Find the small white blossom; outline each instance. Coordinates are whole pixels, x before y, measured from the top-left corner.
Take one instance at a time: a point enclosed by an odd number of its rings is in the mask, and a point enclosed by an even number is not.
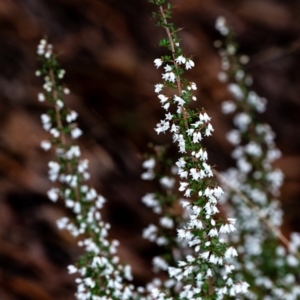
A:
[[[186,69],[187,70],[193,68],[195,66],[194,62],[190,59],[188,59],[185,65]]]
[[[231,247],[228,248],[225,253],[225,258],[229,258],[237,256],[238,254],[235,248],[231,246]]]
[[[163,63],[161,59],[155,59],[154,62],[154,66],[155,64],[156,68],[159,68],[162,64]]]
[[[173,72],[167,72],[163,74],[162,77],[163,79],[167,81],[172,82],[174,83],[175,81],[176,76],[175,75]]]
[[[60,136],[60,132],[55,128],[53,128],[50,130],[50,134],[54,135],[53,136],[53,137],[58,138]]]
[[[48,198],[52,201],[55,202],[58,200],[59,196],[59,189],[55,188],[51,188],[47,193]]]
[[[64,88],[63,90],[64,94],[70,94],[70,90],[68,88]]]
[[[162,104],[168,100],[168,97],[164,96],[166,95],[161,94],[159,96],[158,94],[158,99],[159,97],[160,101]]]
[[[176,63],[181,64],[185,64],[186,62],[186,58],[181,55],[179,56],[175,59]]]
[[[70,123],[76,120],[78,115],[78,113],[74,111],[70,111],[67,115],[66,117],[66,121],[69,123]]]
[[[215,27],[221,34],[225,36],[228,35],[229,31],[229,30],[226,24],[226,19],[223,17],[221,16],[217,18],[216,22]]]
[[[82,131],[82,130],[77,127],[73,128],[71,131],[71,135],[72,139],[76,139],[81,136],[83,132]]]
[[[156,84],[155,87],[155,93],[160,93],[161,92],[163,88],[163,84]]]
[[[38,101],[40,102],[44,102],[45,100],[46,99],[44,94],[43,93],[39,93],[38,96]]]
[[[244,97],[244,93],[239,85],[238,85],[234,83],[228,85],[228,89],[237,100],[242,100]]]
[[[156,163],[154,158],[151,158],[143,162],[142,167],[143,165],[143,168],[149,169],[153,169],[155,167]]]
[[[224,114],[228,114],[233,113],[236,109],[236,104],[234,102],[227,100],[229,101],[224,101],[221,106],[222,110],[222,111]]]
[[[226,135],[226,139],[233,145],[239,145],[241,141],[241,137],[240,132],[239,130],[232,129],[234,130],[229,131]]]
[[[248,114],[244,113],[238,113],[234,118],[234,124],[242,131],[246,131],[246,130],[251,122],[250,116]]]
[[[74,265],[69,265],[68,268],[68,272],[69,274],[73,274],[79,271],[78,270]]]
[[[172,71],[172,67],[171,66],[167,64],[164,68],[165,70],[165,72],[171,72]]]
[[[40,145],[43,150],[48,151],[51,147],[52,146],[51,142],[50,142],[46,140],[42,141]]]
[[[61,109],[64,105],[63,101],[59,99],[57,101],[56,99],[56,104],[59,109]]]

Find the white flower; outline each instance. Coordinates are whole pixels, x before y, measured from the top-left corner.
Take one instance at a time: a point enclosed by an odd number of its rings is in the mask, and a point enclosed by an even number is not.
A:
[[[52,201],[55,202],[56,202],[59,197],[59,189],[55,188],[51,188],[47,193],[48,198]]]
[[[160,100],[160,101],[162,104],[168,100],[168,97],[164,96],[166,95],[160,94],[159,93],[158,97]]]
[[[297,267],[299,265],[299,261],[294,255],[290,254],[286,257],[287,261],[287,264],[292,267]]]
[[[178,102],[179,107],[180,106],[183,106],[185,103],[184,99],[183,99],[180,97],[176,95],[174,97],[174,102]]]
[[[165,217],[161,217],[163,218],[160,218],[159,222],[162,227],[169,228],[169,229],[173,228],[174,224],[173,220],[171,218]]]
[[[143,238],[147,239],[151,241],[154,241],[156,239],[157,235],[157,227],[155,225],[151,224],[148,227],[143,230]]]
[[[262,154],[262,150],[260,146],[261,145],[259,145],[253,141],[252,141],[245,146],[245,150],[248,154],[256,157],[260,157]]]
[[[154,174],[153,170],[150,169],[145,172],[141,174],[141,178],[144,180],[151,180],[155,178],[155,174]]]
[[[216,30],[218,30],[221,34],[225,36],[226,35],[229,33],[229,30],[227,26],[226,25],[226,19],[223,17],[221,16],[217,18],[215,26]]]
[[[164,68],[165,70],[165,72],[171,72],[172,71],[172,67],[171,66],[167,64]]]
[[[211,119],[207,114],[207,113],[202,114],[201,112],[199,115],[199,118],[202,123],[203,122],[207,122],[211,120]]]
[[[142,167],[148,169],[152,169],[154,168],[156,163],[154,158],[151,158],[143,162],[142,166],[144,166]]]
[[[66,228],[69,221],[69,218],[65,217],[62,218],[57,220],[56,223],[56,224],[58,228],[58,229],[62,230],[60,229],[64,229]]]
[[[180,158],[179,159],[176,163],[176,166],[179,168],[183,168],[186,164],[186,162],[184,158],[182,157]]]
[[[194,236],[189,230],[179,229],[177,229],[177,234],[179,239],[181,239],[192,240]]]
[[[68,272],[69,274],[73,274],[77,272],[79,270],[73,265],[69,265],[68,268]]]
[[[200,131],[198,132],[194,132],[193,135],[193,143],[197,143],[202,140],[202,136]]]
[[[187,89],[190,90],[197,90],[197,87],[196,83],[192,82],[188,85]],[[195,99],[194,99],[192,100],[197,100]]]
[[[205,131],[205,136],[209,136],[212,134],[210,133],[214,131],[214,130],[211,124],[209,123],[206,128]]]
[[[45,140],[41,142],[40,146],[43,150],[48,151],[51,147],[52,146],[51,142]]]
[[[62,100],[58,99],[56,102],[56,104],[60,110],[64,105],[64,104]]]
[[[228,77],[226,73],[222,71],[220,72],[219,72],[217,76],[220,82],[226,82],[228,79]]]
[[[167,189],[172,189],[174,187],[175,183],[175,179],[170,177],[165,176],[163,177],[159,180],[159,181],[162,186]]]
[[[175,59],[176,63],[181,64],[185,64],[186,60],[186,58],[181,55],[179,56]]]
[[[241,172],[245,173],[249,173],[251,171],[252,167],[252,165],[248,162],[244,159],[246,158],[241,158],[237,160],[237,166]]]
[[[202,253],[201,252],[200,257],[203,259],[208,260],[210,253],[209,251],[206,251]]]
[[[81,154],[79,146],[75,145],[73,146],[71,146],[67,152],[65,154],[66,158],[71,159],[75,157],[80,157]]]
[[[180,153],[184,153],[186,152],[185,147],[185,140],[182,134],[181,134],[177,136],[176,136],[179,146],[180,149],[179,150]]]
[[[162,132],[164,132],[168,130],[170,126],[170,122],[168,121],[163,120],[159,123],[158,123],[156,128],[155,129],[155,130],[157,133],[158,134]]]
[[[251,122],[251,119],[249,115],[245,113],[240,113],[235,116],[233,121],[236,126],[242,131],[246,131],[248,127],[248,126]]]
[[[163,88],[163,84],[156,84],[155,87],[155,93],[159,93]]]
[[[176,76],[175,75],[173,72],[166,72],[168,73],[164,73],[162,76],[163,79],[167,81],[172,82],[174,83],[175,81]]]
[[[174,116],[170,113],[169,113],[164,116],[166,116],[166,120],[171,120],[173,117]]]
[[[49,169],[48,174],[49,174],[49,178],[51,181],[55,181],[57,178],[59,174],[60,169],[60,165],[57,162],[51,161],[48,164]]]
[[[181,200],[181,204],[183,208],[186,208],[190,206],[190,202],[183,200]]]
[[[64,72],[66,71],[62,69],[60,70],[59,70],[58,74],[58,78],[61,79],[63,78],[66,72]]]
[[[76,119],[78,115],[78,113],[74,111],[71,111],[68,115],[67,113],[66,120],[69,124],[70,123],[76,120]]]
[[[44,94],[43,93],[39,93],[38,96],[38,101],[40,102],[44,102],[45,100],[46,99]]]
[[[50,131],[51,125],[52,127],[51,120],[50,116],[46,114],[42,114],[41,116],[41,120],[43,125],[43,128],[48,131],[49,129]]]
[[[233,145],[239,145],[241,141],[240,131],[235,129],[234,129],[230,131],[226,134],[226,139]]]
[[[225,254],[225,258],[228,258],[226,259],[237,256],[238,254],[235,248],[234,247],[230,247],[226,250]]]
[[[244,97],[244,93],[239,85],[238,85],[234,83],[230,84],[228,86],[229,93],[230,91],[237,100],[242,100]]]
[[[156,213],[161,213],[161,209],[159,201],[156,199],[155,198],[155,194],[149,193],[144,196],[143,195],[142,199],[141,199],[144,204],[149,207],[153,208],[153,211]]]
[[[50,131],[50,133],[54,136],[52,137],[58,138],[60,134],[60,133],[56,128],[52,128]]]
[[[156,68],[158,68],[162,65],[163,61],[160,59],[155,59],[154,62],[154,66],[155,64]]]
[[[166,104],[162,106],[165,110],[168,110],[170,106],[170,103],[166,103]]]
[[[226,233],[224,234],[229,233],[235,231],[236,229],[233,224],[229,223],[228,225],[227,223],[223,225],[222,224],[219,230],[219,233]]]
[[[103,205],[106,201],[106,200],[103,196],[99,195],[98,195],[96,200],[95,203],[96,207],[99,209],[100,209],[104,206]]]
[[[69,94],[70,92],[71,91],[67,88],[64,88],[63,90],[64,94]]]
[[[186,182],[180,182],[179,192],[180,191],[185,191],[185,190],[188,185],[188,183]]]
[[[193,90],[197,90],[197,88],[196,83],[192,82],[191,85],[191,89]]]
[[[77,127],[75,129],[74,127],[71,131],[71,135],[72,139],[76,139],[81,136],[83,132],[82,131],[82,130]]]
[[[229,101],[224,101],[221,106],[221,107],[223,114],[228,114],[233,113],[236,109],[236,104],[234,102],[227,100]]]
[[[194,62],[190,59],[188,60],[187,61],[185,65],[186,69],[186,70],[190,69],[195,66]]]
[[[48,59],[51,57],[52,52],[49,48],[49,51],[48,49],[44,56]]]
[[[212,237],[217,236],[218,236],[218,232],[216,228],[213,228],[209,231],[208,236]]]
[[[190,197],[191,195],[192,190],[189,188],[187,189],[186,190],[184,194],[185,197]]]
[[[167,262],[165,260],[160,257],[154,257],[152,261],[152,262],[154,266],[155,271],[162,270],[167,270],[169,266]]]

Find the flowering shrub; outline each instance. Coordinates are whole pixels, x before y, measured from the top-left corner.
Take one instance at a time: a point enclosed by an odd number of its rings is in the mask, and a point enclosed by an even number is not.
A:
[[[159,215],[159,224],[150,224],[143,232],[143,237],[162,247],[161,255],[153,258],[154,272],[161,272],[145,287],[135,287],[131,282],[132,278],[130,266],[121,263],[117,253],[118,241],[111,241],[108,236],[110,225],[102,220],[101,213],[105,199],[86,183],[90,176],[88,172],[88,161],[81,158],[81,151],[75,140],[83,134],[76,124],[77,113],[67,107],[63,97],[70,91],[61,84],[65,73],[58,63],[51,44],[43,39],[38,47],[38,54],[42,62],[42,68],[36,74],[44,78],[44,93],[38,94],[38,101],[47,102],[52,108],[40,117],[44,128],[49,134],[49,140],[41,142],[41,147],[46,151],[53,147],[56,153],[56,160],[49,162],[49,178],[55,186],[48,191],[48,198],[55,202],[60,198],[73,213],[73,218],[64,217],[56,222],[59,229],[67,229],[73,236],[78,238],[78,245],[84,248],[85,253],[75,264],[68,267],[69,272],[78,274],[76,298],[89,300],[124,299],[232,299],[236,297],[240,299],[296,299],[300,289],[295,283],[297,277],[299,236],[294,233],[287,250],[278,241],[284,240],[279,230],[282,215],[278,201],[273,199],[277,194],[282,181],[281,171],[272,169],[271,162],[280,155],[273,142],[274,135],[269,126],[256,122],[256,113],[264,112],[266,101],[249,89],[251,79],[243,70],[240,62],[245,62],[246,57],[236,55],[236,46],[232,35],[223,18],[218,18],[216,27],[225,38],[224,44],[217,42],[222,60],[222,71],[219,75],[220,80],[227,83],[235,101],[225,101],[222,106],[223,113],[236,113],[233,119],[236,128],[226,135],[230,142],[237,147],[232,154],[237,161],[237,168],[229,170],[225,175],[226,193],[213,179],[214,169],[207,163],[208,155],[202,141],[213,134],[211,119],[205,109],[192,109],[190,103],[197,100],[194,93],[198,86],[184,77],[184,73],[195,66],[191,57],[186,57],[182,51],[176,29],[171,21],[171,5],[162,0],[149,0],[158,7],[153,16],[166,33],[166,38],[160,41],[160,45],[167,48],[168,53],[154,60],[154,65],[162,71],[162,82],[155,84],[155,91],[166,116],[155,127],[156,134],[169,134],[177,153],[176,158],[170,159],[167,146],[155,146],[143,164],[145,171],[142,175],[143,180],[158,180],[161,187],[158,191],[146,194],[141,201]],[[228,217],[221,215],[218,206],[219,201],[223,204]]]
[[[227,189],[222,198],[223,203],[229,204],[226,211],[238,219],[237,233],[234,237],[230,236],[231,241],[238,249],[240,255],[236,267],[238,271],[238,277],[246,280],[250,285],[250,290],[244,297],[248,299],[297,299],[300,295],[300,288],[298,280],[300,268],[299,263],[300,256],[298,250],[300,243],[300,235],[293,232],[289,241],[281,234],[280,230],[283,214],[277,197],[283,180],[283,173],[278,169],[273,169],[271,163],[280,157],[280,152],[276,147],[274,140],[275,135],[270,126],[259,122],[258,115],[264,112],[266,108],[267,100],[257,95],[251,88],[252,78],[244,72],[243,66],[249,60],[246,56],[237,54],[237,45],[233,33],[228,26],[224,18],[219,17],[216,22],[216,28],[223,36],[223,44],[220,40],[216,42],[222,62],[222,70],[218,76],[221,81],[228,84],[228,90],[234,99],[222,102],[222,110],[224,114],[231,115],[235,126],[227,135],[227,140],[235,147],[231,155],[236,160],[236,168],[231,168],[223,175],[230,184],[231,190]],[[240,194],[247,198],[241,200]],[[232,188],[239,193],[232,193]]]

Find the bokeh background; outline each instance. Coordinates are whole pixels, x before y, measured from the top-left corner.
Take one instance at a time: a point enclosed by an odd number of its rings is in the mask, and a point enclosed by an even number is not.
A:
[[[41,91],[42,81],[33,74],[39,66],[36,57],[36,47],[42,37],[46,35],[59,54],[59,60],[66,71],[66,83],[72,92],[67,98],[69,106],[80,113],[79,123],[85,133],[80,142],[84,156],[90,159],[91,184],[108,199],[104,212],[104,218],[112,224],[111,236],[121,241],[120,256],[132,265],[137,283],[144,283],[151,275],[150,258],[157,250],[152,245],[141,238],[142,229],[154,220],[154,216],[141,204],[140,198],[154,187],[140,179],[142,158],[150,141],[157,144],[171,140],[167,135],[157,136],[153,129],[163,113],[153,90],[153,84],[160,82],[160,72],[154,68],[153,61],[165,51],[157,46],[159,39],[164,36],[164,31],[156,26],[150,14],[155,7],[143,0],[0,0],[0,300],[47,300],[74,299],[75,286],[72,277],[67,274],[66,266],[74,261],[80,253],[73,238],[67,233],[56,230],[55,220],[68,213],[62,203],[52,204],[44,195],[51,185],[47,178],[47,162],[53,158],[53,153],[44,153],[39,146],[41,140],[47,138],[47,134],[41,128],[39,115],[45,111],[45,106],[37,101],[37,93]],[[284,155],[275,164],[282,169],[286,177],[281,196],[285,217],[284,233],[294,230],[300,230],[300,6],[298,0],[174,0],[174,23],[182,29],[179,33],[185,53],[194,57],[196,67],[187,73],[188,77],[198,84],[197,94],[199,107],[206,107],[213,120],[215,131],[213,137],[208,142],[210,160],[220,172],[233,164],[230,158],[231,147],[223,136],[231,127],[231,121],[220,114],[220,103],[228,98],[226,87],[216,79],[221,64],[212,43],[219,36],[214,28],[215,19],[220,15],[225,16],[235,31],[241,47],[240,51],[250,56],[251,60],[246,69],[254,78],[254,89],[269,100],[267,112],[263,116],[277,134],[276,142]]]

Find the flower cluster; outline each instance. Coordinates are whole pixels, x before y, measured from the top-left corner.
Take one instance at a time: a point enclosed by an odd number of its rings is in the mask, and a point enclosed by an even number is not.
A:
[[[157,180],[161,188],[154,193],[148,193],[142,198],[142,202],[148,207],[152,209],[154,213],[160,217],[157,225],[151,224],[143,230],[143,237],[148,240],[155,243],[161,247],[160,255],[153,258],[153,270],[158,275],[162,275],[160,278],[156,277],[146,287],[149,292],[155,289],[159,290],[165,294],[174,295],[179,291],[182,286],[181,283],[173,279],[168,277],[168,268],[177,266],[177,261],[183,258],[187,253],[187,244],[182,243],[176,235],[176,229],[185,221],[185,216],[177,204],[185,200],[178,195],[177,188],[177,181],[175,177],[178,171],[177,167],[175,166],[168,153],[169,147],[163,146],[153,146],[154,154],[146,159],[142,166],[147,170],[142,174],[142,178],[145,179],[145,174],[154,174],[151,178],[145,180]]]
[[[216,42],[222,60],[222,70],[218,75],[219,80],[227,84],[233,99],[225,101],[222,105],[223,114],[232,115],[235,128],[227,134],[227,139],[235,148],[232,154],[237,166],[229,170],[225,175],[236,194],[229,190],[224,190],[212,179],[215,172],[208,162],[208,154],[202,143],[203,139],[212,135],[214,130],[209,116],[205,109],[192,110],[190,103],[197,100],[195,95],[197,88],[196,83],[187,81],[182,74],[195,66],[193,59],[184,55],[181,49],[177,31],[169,20],[171,16],[171,5],[164,0],[149,0],[157,5],[159,12],[153,14],[159,25],[166,30],[167,38],[160,41],[160,45],[166,47],[170,53],[154,60],[154,66],[162,71],[162,81],[156,85],[154,90],[166,115],[155,127],[157,134],[169,134],[178,153],[174,161],[169,159],[167,146],[154,147],[154,155],[148,157],[143,164],[145,171],[142,175],[143,180],[159,180],[160,191],[146,194],[141,200],[159,216],[158,225],[150,224],[143,232],[143,237],[162,247],[161,255],[153,258],[154,272],[162,272],[145,287],[135,288],[130,282],[132,278],[130,266],[121,264],[117,253],[118,241],[110,241],[108,237],[110,226],[102,219],[101,210],[106,200],[87,184],[90,177],[88,170],[88,160],[81,158],[81,151],[75,140],[83,134],[76,122],[78,114],[67,107],[63,97],[71,92],[61,84],[65,73],[56,60],[52,45],[45,40],[41,41],[37,51],[43,66],[35,75],[44,77],[44,91],[38,94],[38,101],[47,103],[52,108],[41,116],[42,126],[49,134],[49,139],[41,142],[41,147],[46,151],[53,149],[57,160],[50,161],[48,174],[53,187],[46,193],[52,202],[62,201],[71,211],[74,217],[64,217],[57,221],[58,229],[69,231],[78,241],[78,245],[84,248],[84,254],[75,264],[68,267],[69,274],[76,274],[77,291],[76,298],[82,300],[147,300],[200,299],[205,300],[220,299],[296,299],[300,297],[299,272],[299,258],[300,234],[293,233],[288,243],[280,232],[283,214],[277,198],[283,178],[281,171],[273,169],[272,162],[281,155],[274,142],[274,134],[269,125],[260,123],[256,115],[265,112],[267,100],[250,89],[252,78],[243,71],[243,66],[249,59],[245,56],[237,54],[237,44],[224,18],[218,18],[216,28],[224,38],[225,44]],[[226,204],[227,218],[220,217],[218,204]]]
[[[130,266],[120,264],[117,254],[118,241],[108,241],[108,235],[109,225],[103,221],[100,211],[106,200],[85,182],[90,178],[88,171],[88,159],[81,159],[81,152],[79,146],[75,144],[75,140],[83,133],[78,127],[76,121],[78,114],[67,107],[63,99],[64,95],[69,93],[68,89],[64,88],[61,82],[65,72],[60,67],[53,52],[53,47],[45,40],[41,40],[37,52],[42,63],[42,69],[36,72],[36,76],[43,76],[45,82],[43,86],[44,92],[38,94],[38,101],[45,102],[52,107],[46,114],[42,114],[41,119],[43,127],[49,134],[49,140],[42,141],[41,146],[46,152],[54,147],[56,155],[56,161],[49,161],[49,178],[53,183],[54,187],[47,192],[50,201],[56,202],[60,199],[64,201],[66,207],[70,209],[74,214],[73,218],[64,217],[57,221],[58,229],[67,230],[78,239],[78,246],[85,248],[85,253],[76,264],[68,267],[69,273],[79,275],[76,279],[77,287],[76,298],[82,300],[134,299],[134,287],[128,282],[132,279]]]
[[[175,280],[179,287],[174,298],[185,299],[222,299],[227,296],[234,297],[239,294],[247,292],[248,284],[241,280],[234,281],[232,276],[234,267],[231,261],[237,254],[236,249],[226,243],[227,235],[235,230],[235,219],[231,218],[223,221],[217,216],[219,212],[217,203],[223,192],[221,188],[210,179],[213,175],[213,170],[207,162],[207,151],[201,143],[203,138],[211,135],[213,131],[210,118],[205,110],[194,111],[189,106],[189,102],[197,100],[193,93],[197,88],[196,84],[183,78],[183,72],[195,66],[192,59],[184,56],[180,47],[180,42],[176,34],[177,30],[168,20],[171,16],[171,5],[162,0],[154,0],[150,1],[158,6],[159,13],[154,15],[158,20],[158,25],[165,28],[168,38],[161,41],[160,45],[168,48],[171,53],[154,60],[156,68],[163,68],[162,78],[163,82],[155,85],[155,90],[163,107],[167,112],[164,119],[159,122],[155,129],[157,133],[170,133],[173,137],[173,142],[177,147],[179,156],[175,164],[177,168],[177,174],[179,178],[179,190],[187,198],[181,202],[183,210],[188,214],[187,220],[182,227],[177,229],[177,238],[189,247],[190,253],[177,262],[176,266],[168,268],[169,276]],[[157,288],[153,294],[154,299],[173,299],[171,295]],[[157,229],[153,226],[147,229],[147,237],[155,240]],[[155,198],[148,202],[157,209]],[[146,174],[153,174],[153,170],[149,167]],[[163,220],[163,224],[170,223]]]
[[[214,44],[219,48],[222,70],[218,76],[221,81],[227,84],[232,100],[224,101],[222,105],[223,113],[232,117],[235,128],[226,134],[227,139],[234,147],[232,155],[236,162],[236,168],[229,169],[224,175],[226,179],[232,186],[246,197],[249,201],[243,201],[239,194],[234,194],[229,188],[222,197],[223,202],[229,204],[228,209],[229,214],[238,218],[237,235],[231,240],[238,247],[240,255],[236,267],[239,272],[239,278],[246,278],[250,284],[250,292],[243,297],[247,299],[266,299],[270,300],[289,299],[300,299],[300,286],[298,282],[300,267],[299,261],[300,257],[298,250],[300,243],[300,235],[293,232],[289,243],[280,232],[283,214],[277,197],[283,180],[283,173],[278,169],[273,169],[272,162],[280,157],[280,152],[276,147],[274,140],[275,135],[269,125],[260,123],[258,115],[265,111],[267,100],[259,96],[251,89],[252,79],[244,70],[243,65],[249,62],[249,57],[237,54],[237,45],[232,31],[227,25],[226,20],[222,17],[218,17],[215,28],[224,36],[223,43],[219,40]]]

